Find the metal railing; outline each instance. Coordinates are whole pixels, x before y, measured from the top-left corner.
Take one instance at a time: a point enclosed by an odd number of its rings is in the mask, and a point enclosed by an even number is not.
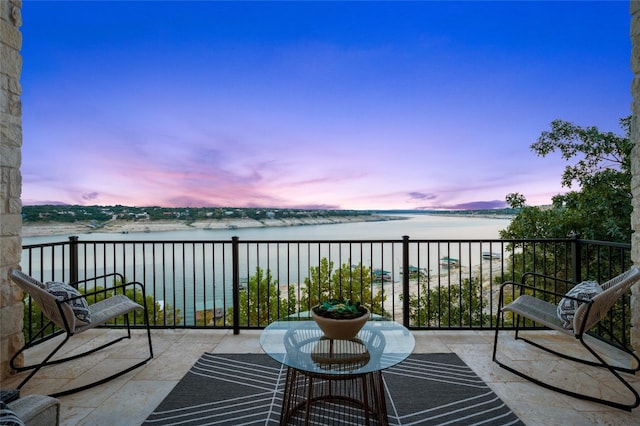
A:
[[[377,313],[388,316],[412,329],[486,329],[495,327],[498,287],[504,280],[517,279],[526,271],[534,271],[575,280],[592,279],[603,282],[631,266],[629,244],[582,240],[578,238],[535,240],[412,240],[406,236],[397,240],[297,240],[241,240],[234,236],[231,240],[189,241],[84,241],[72,236],[68,241],[23,246],[22,270],[38,280],[71,282],[118,271],[129,281],[137,281],[145,284],[152,327],[161,328],[231,328],[237,334],[241,329],[263,328],[277,318],[309,308],[310,304],[332,292],[359,300]],[[607,327],[616,328],[626,343],[629,323],[628,299],[624,299]],[[39,320],[36,308],[27,300],[25,319],[27,334],[34,330]]]

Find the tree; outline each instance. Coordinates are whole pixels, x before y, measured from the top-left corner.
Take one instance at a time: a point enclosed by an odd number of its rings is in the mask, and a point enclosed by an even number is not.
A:
[[[175,309],[169,304],[165,302],[163,307],[156,301],[154,301],[153,296],[147,295],[146,297],[149,321],[150,325],[166,325],[170,326],[176,324],[180,324],[183,319],[180,313],[180,309]],[[144,307],[142,300],[143,301],[142,293],[133,288],[129,288],[125,290],[125,295],[129,298]],[[134,311],[128,314],[129,320],[131,324],[144,324],[144,320],[143,315],[139,312]],[[124,318],[117,318],[117,324],[124,324]],[[107,292],[108,297],[112,295],[112,292]]]
[[[163,307],[150,295],[145,295],[149,324],[154,325],[158,324],[163,325],[169,325],[180,324],[183,319],[179,309],[174,310],[172,306],[165,302]],[[126,287],[124,293],[127,297],[142,306],[144,306],[142,293],[140,287],[131,285]],[[109,290],[101,293],[102,287],[96,287],[93,291],[99,292],[88,302],[94,303],[113,295],[115,291]],[[130,324],[144,324],[144,318],[140,313],[132,312],[128,314]],[[123,282],[119,278],[114,280],[114,286],[121,286]],[[117,318],[117,324],[124,324],[123,318]],[[122,289],[117,289],[115,293],[123,293]],[[128,281],[125,276],[124,282],[127,283]]]
[[[301,310],[308,310],[323,300],[347,298],[360,303],[370,308],[371,312],[376,314],[385,315],[383,308],[383,303],[386,299],[383,286],[380,286],[380,291],[373,293],[373,289],[371,268],[359,264],[352,267],[349,263],[342,264],[340,268],[334,271],[334,263],[326,258],[321,258],[319,266],[310,268],[310,276],[304,279],[305,286],[300,300]]]
[[[596,126],[582,127],[560,120],[552,121],[550,130],[544,132],[530,148],[539,156],[544,157],[558,151],[562,158],[568,162],[561,179],[561,185],[571,191],[553,197],[551,206],[544,207],[528,206],[523,195],[517,193],[506,195],[509,205],[520,210],[506,229],[499,233],[502,239],[539,239],[566,238],[573,235],[586,239],[630,243],[632,230],[630,221],[632,209],[631,178],[631,151],[630,130],[631,116],[619,120],[624,135],[617,135],[611,132],[601,132]],[[544,248],[537,242],[518,242],[510,246],[513,268],[505,279],[519,278],[524,271],[536,271],[567,279],[573,276],[570,246],[560,242],[551,249],[548,243]],[[625,264],[630,264],[628,251],[592,251],[580,253],[582,279],[610,278],[621,273],[621,256],[626,256]],[[620,320],[614,314],[614,321]]]
[[[425,284],[421,284],[421,291],[417,294],[409,294],[410,323],[422,326],[451,327],[489,325],[493,323],[491,315],[482,311],[481,283],[478,277],[470,279],[463,279],[461,284],[452,284],[430,288]]]
[[[577,234],[586,239],[601,240],[627,243],[631,241],[631,229],[630,216],[632,211],[631,178],[630,160],[632,145],[629,137],[631,117],[627,117],[620,120],[621,127],[625,133],[624,137],[608,132],[601,132],[595,127],[582,127],[560,120],[551,122],[551,130],[543,132],[531,148],[539,156],[544,157],[554,152],[558,151],[563,159],[574,162],[565,167],[561,182],[565,188],[579,188],[553,197],[551,208],[527,206],[525,197],[517,193],[507,195],[506,199],[512,208],[520,208],[519,212],[508,227],[500,233],[501,238],[564,238],[572,234]]]
[[[295,290],[293,286],[288,286],[288,291],[286,297],[283,297],[277,281],[273,279],[271,271],[256,267],[256,273],[249,278],[246,290],[239,293],[239,320],[241,325],[258,326],[265,326],[274,321],[282,317],[295,313],[297,304],[295,294]],[[227,311],[227,321],[233,323],[234,310],[231,306]]]

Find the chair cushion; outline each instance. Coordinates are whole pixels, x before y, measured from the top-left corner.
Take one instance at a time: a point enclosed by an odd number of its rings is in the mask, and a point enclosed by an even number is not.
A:
[[[75,288],[65,283],[59,282],[47,282],[47,291],[53,295],[59,300],[63,300],[81,295],[81,293]],[[71,307],[76,318],[86,323],[91,323],[91,314],[88,303],[84,297],[80,297],[69,302],[67,302]]]
[[[20,426],[24,426],[23,421],[18,417],[16,413],[9,408],[4,402],[0,401],[0,425]]]
[[[602,289],[596,281],[583,281],[575,286],[565,294],[566,296],[575,297],[585,301],[583,303],[576,300],[566,298],[562,298],[557,307],[557,312],[558,316],[563,322],[563,327],[568,329],[573,327],[573,320],[575,313],[580,305],[585,302],[589,302],[594,296],[602,292]]]

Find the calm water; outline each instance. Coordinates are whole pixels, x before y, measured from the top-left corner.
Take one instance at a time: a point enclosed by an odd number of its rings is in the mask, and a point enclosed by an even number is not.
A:
[[[78,234],[81,240],[188,240],[227,240],[236,235],[241,239],[272,240],[293,240],[320,239],[324,240],[363,239],[400,239],[405,235],[413,239],[498,239],[500,230],[504,229],[510,224],[510,219],[455,217],[445,217],[433,215],[396,215],[404,220],[323,225],[312,225],[284,227],[231,229],[198,229],[181,231],[119,234],[121,233],[96,233]],[[45,237],[27,237],[23,239],[23,245],[66,240],[66,236],[47,236]]]
[[[205,230],[199,229],[184,231],[137,233],[91,233],[78,235],[81,241],[228,241],[234,236],[238,236],[241,240],[286,240],[291,241],[316,240],[400,240],[405,235],[414,240],[493,240],[499,238],[499,231],[506,228],[511,219],[496,219],[423,215],[399,215],[403,220],[326,225],[312,225],[285,227]],[[146,281],[148,294],[180,308],[187,322],[193,321],[195,311],[219,307],[228,308],[231,298],[230,273],[224,274],[225,264],[231,257],[229,252],[225,257],[209,248],[205,252],[187,247],[176,255],[170,255],[166,260],[170,262],[184,258],[191,263],[184,275],[182,263],[168,272],[162,262],[148,262],[140,251],[142,245],[137,245],[135,256],[130,245],[127,249],[127,264],[116,268],[126,276]],[[261,252],[259,259],[241,259],[240,275],[247,279],[255,270],[254,264],[267,265],[277,271],[279,284],[302,282],[309,266],[322,256],[328,256],[325,246],[319,253],[307,258],[303,255],[291,264],[281,264],[276,251],[269,253]],[[335,260],[338,265],[346,261],[361,262],[374,268],[389,270],[396,283],[400,278],[400,253],[376,246],[361,253],[354,252],[341,254]],[[103,259],[104,265],[115,265],[115,259],[124,259],[124,247],[118,246],[98,253],[81,252],[80,264],[93,264],[95,258]],[[458,257],[465,263],[469,257],[468,251],[442,252],[433,250],[426,260],[424,251],[420,261],[417,252],[412,253],[410,259],[411,265],[429,261],[437,269],[439,257],[444,255]],[[52,263],[50,252],[44,252],[42,261],[36,260],[35,265],[43,265],[44,275],[49,276],[53,269],[62,270],[62,256]],[[66,241],[68,236],[49,236],[45,237],[27,237],[23,239],[23,245]],[[473,258],[480,262],[480,244],[473,247]],[[106,272],[100,268],[95,275]],[[348,255],[354,258],[343,258]]]

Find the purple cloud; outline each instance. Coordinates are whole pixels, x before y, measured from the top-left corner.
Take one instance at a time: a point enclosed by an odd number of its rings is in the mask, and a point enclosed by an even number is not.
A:
[[[81,195],[81,198],[86,201],[91,201],[97,199],[97,198],[99,194],[98,192],[89,192],[91,193],[86,193]]]
[[[410,192],[409,195],[411,199],[416,200],[432,200],[437,198],[436,194],[431,194],[419,192]]]

